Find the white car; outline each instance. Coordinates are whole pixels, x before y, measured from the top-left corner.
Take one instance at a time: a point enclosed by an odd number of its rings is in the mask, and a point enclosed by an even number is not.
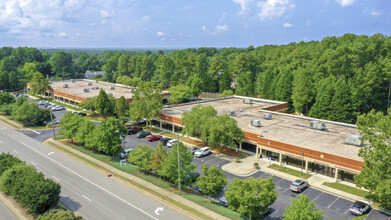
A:
[[[51,108],[53,112],[54,111],[60,111],[65,109],[65,107],[58,105],[56,106]]]
[[[48,102],[44,100],[42,100],[38,102],[38,105],[46,105]]]
[[[212,153],[211,152],[211,151],[209,147],[204,147],[200,149],[194,153],[194,156],[197,157],[201,157],[206,156]]]
[[[178,142],[176,139],[171,139],[173,140],[169,140],[167,144],[168,147],[171,147]]]

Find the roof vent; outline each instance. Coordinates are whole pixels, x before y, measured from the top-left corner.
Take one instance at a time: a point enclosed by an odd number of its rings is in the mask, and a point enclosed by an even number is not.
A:
[[[111,93],[107,93],[107,95],[112,95],[110,96],[114,95]]]
[[[230,116],[236,116],[235,110],[230,110],[229,113]]]
[[[326,125],[325,122],[320,121],[316,120],[312,120],[314,121],[310,121],[310,128],[318,130],[324,130],[326,129]]]
[[[84,88],[83,91],[85,93],[89,92],[89,89],[88,88]]]
[[[271,120],[272,118],[272,114],[271,113],[267,113],[264,115],[264,119]]]
[[[68,84],[63,84],[63,88],[68,88]]]
[[[253,99],[252,99],[247,98],[243,99],[243,102],[246,104],[253,104]]]
[[[99,87],[97,85],[96,87],[92,87],[93,90],[99,90]]]
[[[71,79],[71,82],[74,83],[76,81],[73,79]]]
[[[361,142],[360,137],[361,137],[360,135],[348,134],[345,139],[345,143],[348,144],[354,145],[357,146],[361,146]]]
[[[116,87],[112,86],[108,88],[111,90],[115,90],[115,88]]]
[[[251,126],[257,127],[261,127],[261,123],[260,120],[252,119],[251,122]]]
[[[88,86],[92,86],[92,82],[88,82],[87,85]]]

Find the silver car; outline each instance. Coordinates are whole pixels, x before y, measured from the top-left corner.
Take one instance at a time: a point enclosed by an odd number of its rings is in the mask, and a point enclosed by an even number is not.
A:
[[[290,190],[296,192],[301,192],[302,190],[308,186],[308,182],[307,181],[302,179],[297,179],[299,180],[296,180],[290,184]]]
[[[369,202],[362,200],[358,201],[356,201],[350,208],[350,212],[354,215],[360,215],[360,216],[364,214],[369,210],[370,206]]]

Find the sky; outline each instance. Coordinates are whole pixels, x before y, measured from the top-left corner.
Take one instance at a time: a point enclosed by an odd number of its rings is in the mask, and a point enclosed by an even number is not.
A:
[[[318,40],[328,36],[341,36],[346,33],[352,33],[358,35],[371,35],[379,33],[390,36],[391,30],[391,0],[0,0],[0,47],[7,46],[17,47],[22,46],[43,48],[41,47],[128,48],[158,48],[237,47],[246,48],[251,45],[255,47],[270,44],[280,45],[294,42]]]

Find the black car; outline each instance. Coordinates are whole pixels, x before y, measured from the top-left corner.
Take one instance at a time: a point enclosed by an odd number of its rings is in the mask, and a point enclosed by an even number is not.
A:
[[[136,134],[137,138],[144,138],[152,134],[150,133],[152,132],[146,131],[140,131]]]
[[[163,145],[163,146],[167,146],[167,143],[172,139],[168,138],[164,137],[165,138],[161,138],[160,140]]]
[[[188,174],[185,178],[186,178],[186,181],[193,182],[197,181],[197,178],[201,175],[197,172],[193,172],[195,173]]]

